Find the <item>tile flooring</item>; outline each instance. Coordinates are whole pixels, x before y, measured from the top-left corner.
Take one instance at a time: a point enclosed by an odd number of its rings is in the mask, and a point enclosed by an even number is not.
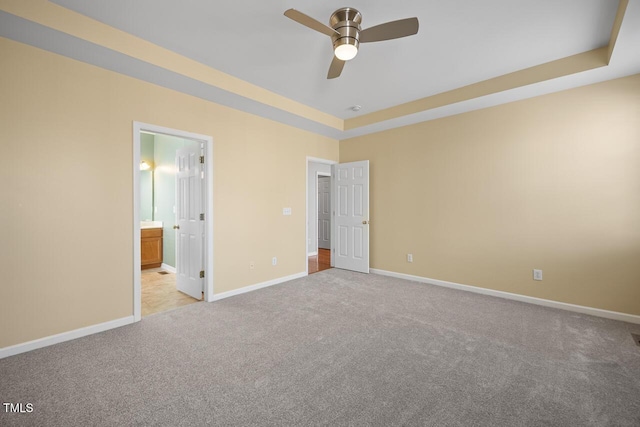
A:
[[[176,290],[176,277],[174,273],[163,271],[160,267],[155,269],[143,270],[141,275],[142,305],[142,317],[169,310],[186,305],[198,302],[200,301],[180,292]]]

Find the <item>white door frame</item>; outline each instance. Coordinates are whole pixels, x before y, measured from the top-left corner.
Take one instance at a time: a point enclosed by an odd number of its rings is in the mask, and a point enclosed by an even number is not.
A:
[[[141,258],[140,241],[141,237],[139,211],[140,213],[140,133],[144,131],[193,140],[204,143],[205,166],[204,171],[205,199],[203,205],[205,209],[205,274],[204,301],[212,303],[214,294],[213,267],[213,144],[213,138],[210,136],[134,121],[133,126],[133,250],[133,308],[134,318],[136,322],[141,320]]]
[[[305,200],[305,210],[306,214],[304,247],[305,261],[305,267],[306,275],[309,275],[308,262],[308,246],[309,224],[309,172],[309,163],[318,163],[332,165],[338,164],[337,161],[307,156],[305,176],[305,184],[306,182],[305,191],[306,195]],[[333,245],[333,230],[333,226],[331,226],[331,245]],[[331,266],[333,266],[333,249],[331,252]],[[333,186],[333,177],[331,181],[331,186]],[[333,209],[333,199],[331,204]],[[317,190],[315,196],[317,199]],[[317,173],[316,175],[316,183],[317,181]],[[332,199],[333,197],[333,190],[332,192]],[[333,219],[333,213],[331,218]],[[315,226],[317,227],[317,222]],[[317,247],[317,240],[316,245]]]

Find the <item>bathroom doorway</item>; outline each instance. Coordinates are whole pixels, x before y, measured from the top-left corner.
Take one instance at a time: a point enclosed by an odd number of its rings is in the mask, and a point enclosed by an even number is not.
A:
[[[211,301],[213,294],[212,229],[212,137],[135,122],[134,128],[134,315],[137,321],[144,316],[168,310],[203,300]]]
[[[170,135],[141,131],[140,198],[141,250],[141,289],[142,317],[197,302],[202,300],[202,280],[198,276],[203,264],[203,251],[199,250],[193,255],[201,259],[189,260],[189,246],[182,248],[179,242],[185,228],[189,226],[189,221],[178,221],[181,216],[179,210],[192,206],[200,206],[202,201],[201,182],[201,165],[199,161],[204,143],[186,138],[180,138]],[[182,263],[188,266],[196,263],[196,283],[188,289],[184,289],[184,283],[178,283],[181,278],[184,282],[185,274],[178,275],[176,266],[184,256]],[[187,186],[198,183],[198,189],[180,194]],[[192,198],[191,203],[177,203],[186,196]],[[192,169],[191,177],[181,171],[189,167]],[[201,230],[197,230],[198,237],[202,246]],[[189,180],[182,186],[180,180]],[[201,228],[201,221],[197,221],[197,225]]]

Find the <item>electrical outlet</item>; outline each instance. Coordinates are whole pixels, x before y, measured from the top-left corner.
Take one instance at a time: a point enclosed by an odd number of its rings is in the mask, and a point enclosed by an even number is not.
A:
[[[543,274],[542,270],[536,269],[534,269],[533,272],[533,280],[540,281],[544,280],[543,279]]]
[[[407,254],[407,262],[412,263],[413,261],[413,255],[411,254]]]
[[[250,269],[254,269],[255,267],[254,261],[251,261],[250,264]]]
[[[292,211],[290,207],[287,207],[283,208],[283,215],[288,216],[290,216],[292,213]]]
[[[273,257],[272,260],[272,266],[278,265],[277,264],[277,257]]]

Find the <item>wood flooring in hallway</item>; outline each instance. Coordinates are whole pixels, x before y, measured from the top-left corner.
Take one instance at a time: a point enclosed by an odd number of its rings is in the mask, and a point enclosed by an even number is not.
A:
[[[330,262],[331,258],[331,253],[329,249],[318,249],[318,255],[308,257],[308,273],[311,274],[321,271],[326,270],[331,268]]]

